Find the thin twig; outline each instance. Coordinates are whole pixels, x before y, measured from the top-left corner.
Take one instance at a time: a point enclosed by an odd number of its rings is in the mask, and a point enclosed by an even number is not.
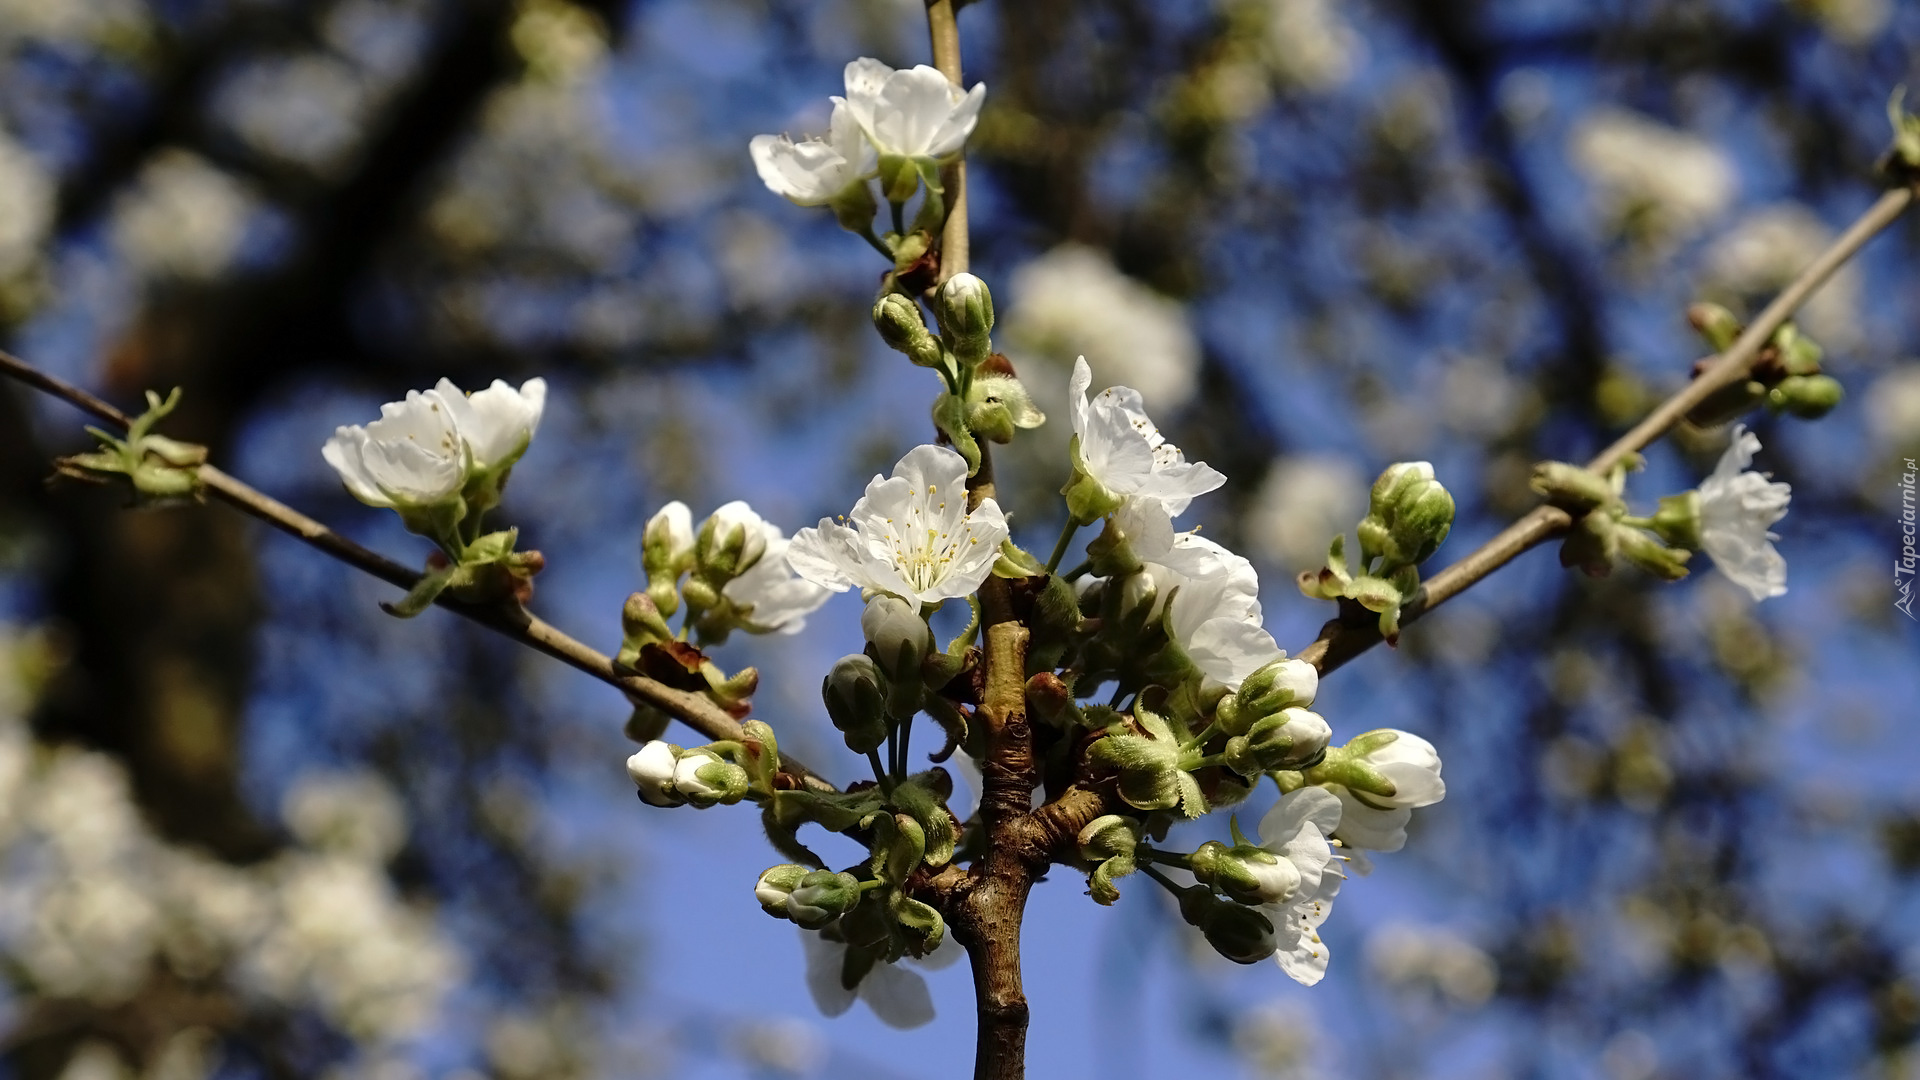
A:
[[[941,256],[939,277],[941,281],[968,269],[970,260],[970,239],[966,190],[966,163],[963,156],[957,156],[953,162],[942,169],[942,178],[950,208],[941,237]],[[934,66],[956,86],[963,88],[956,0],[929,0],[927,10]]]
[[[717,741],[741,739],[741,725],[712,701],[695,692],[679,690],[652,679],[618,672],[611,658],[573,638],[516,605],[469,605],[443,593],[436,604],[559,660],[683,722],[703,736]],[[207,491],[238,509],[363,572],[406,590],[414,587],[421,574],[363,546],[213,466],[204,464],[197,472]],[[1,350],[0,373],[43,391],[123,430],[132,422],[131,416],[87,391],[48,374]],[[782,753],[782,770],[802,783],[825,784],[816,773],[798,761]]]
[[[1709,367],[1591,461],[1587,467],[1603,474],[1629,455],[1657,441],[1714,392],[1746,376],[1773,334],[1821,284],[1912,204],[1916,194],[1911,187],[1887,191],[1790,283]],[[1473,552],[1428,578],[1400,615],[1402,627],[1481,580],[1522,553],[1554,537],[1572,523],[1564,511],[1543,505],[1529,512]],[[1326,675],[1383,640],[1374,622],[1335,620],[1324,625],[1317,640],[1297,654]]]

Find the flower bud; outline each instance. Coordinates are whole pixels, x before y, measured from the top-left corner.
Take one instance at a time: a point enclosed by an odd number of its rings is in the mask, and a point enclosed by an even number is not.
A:
[[[670,596],[679,576],[693,565],[695,541],[689,508],[677,499],[661,508],[648,522],[643,533],[642,546],[643,567],[648,577],[651,593],[655,586],[665,585]],[[670,614],[677,603],[677,598],[668,602],[656,594],[654,599],[663,611]]]
[[[1409,486],[1396,503],[1388,541],[1382,551],[1390,565],[1418,565],[1431,556],[1449,534],[1455,513],[1454,500],[1446,488],[1436,480]]]
[[[672,787],[683,797],[697,808],[709,808],[715,805],[738,803],[749,791],[750,779],[744,769],[726,760],[717,752],[706,746],[682,751],[673,770]]]
[[[851,875],[827,870],[815,870],[804,875],[790,892],[786,901],[786,916],[803,928],[814,930],[824,927],[853,909],[861,897],[860,881]]]
[[[1370,515],[1391,520],[1393,509],[1403,494],[1424,483],[1433,481],[1435,475],[1431,462],[1401,462],[1390,465],[1378,477],[1370,493]]]
[[[639,649],[648,644],[658,644],[674,640],[674,635],[652,597],[646,592],[635,592],[627,599],[622,612],[623,646],[622,653],[623,658],[630,652],[636,655]]]
[[[1221,903],[1215,905],[1210,916],[1201,929],[1207,941],[1225,958],[1236,963],[1248,965],[1266,960],[1275,953],[1277,946],[1272,921],[1260,910],[1235,904]]]
[[[852,654],[839,659],[823,682],[823,698],[832,723],[840,731],[847,746],[857,754],[865,754],[877,749],[886,739],[887,731],[885,678],[872,659],[862,654]]]
[[[1298,708],[1288,708],[1258,720],[1246,734],[1230,738],[1223,752],[1227,765],[1243,777],[1253,779],[1275,769],[1298,769],[1316,760],[1326,749],[1332,735],[1330,727],[1319,714]]]
[[[1565,462],[1550,461],[1536,464],[1529,486],[1550,503],[1572,515],[1577,516],[1602,507],[1610,507],[1618,502],[1618,497],[1606,479],[1591,471]]]
[[[1788,376],[1807,376],[1820,374],[1824,351],[1818,343],[1806,335],[1791,321],[1779,326],[1770,341],[1776,350],[1779,364]]]
[[[1194,852],[1190,861],[1196,879],[1217,889],[1232,900],[1242,904],[1284,903],[1293,897],[1302,882],[1299,870],[1292,862],[1262,848],[1247,844],[1237,844],[1231,847],[1216,841],[1210,841]]]
[[[1825,415],[1838,405],[1844,396],[1844,390],[1836,379],[1823,374],[1809,375],[1790,375],[1770,390],[1767,396],[1768,406],[1776,412],[1784,411],[1802,419],[1816,419]]]
[[[881,671],[892,681],[918,684],[922,661],[933,647],[932,633],[926,621],[904,600],[888,594],[878,594],[868,602],[861,618],[861,627],[874,652]]]
[[[1312,704],[1317,692],[1318,672],[1311,664],[1301,660],[1282,657],[1266,664],[1247,677],[1237,692],[1222,700],[1216,712],[1215,720],[1220,729],[1230,735],[1244,735],[1256,722],[1290,707],[1304,707]]]
[[[1723,352],[1731,346],[1743,330],[1743,326],[1732,312],[1719,304],[1704,302],[1692,304],[1687,310],[1687,319],[1694,328],[1716,352]]]
[[[959,273],[942,283],[936,295],[934,310],[950,349],[962,363],[971,366],[980,364],[991,352],[990,333],[995,321],[992,297],[984,281],[969,273]]]
[[[695,552],[696,572],[709,585],[717,587],[751,568],[765,552],[767,541],[761,518],[744,502],[736,500],[720,507],[704,522],[696,539]]]
[[[778,865],[767,870],[759,878],[755,888],[755,897],[767,913],[778,918],[788,918],[788,898],[810,871],[806,867],[790,863]]]
[[[656,740],[646,744],[626,760],[627,771],[639,789],[639,797],[650,806],[668,807],[683,805],[688,800],[678,793],[673,782],[680,748],[669,743]]]
[[[941,366],[944,354],[940,343],[927,329],[919,304],[909,296],[891,291],[877,301],[872,312],[875,327],[888,346],[902,353],[918,366],[937,368]]]

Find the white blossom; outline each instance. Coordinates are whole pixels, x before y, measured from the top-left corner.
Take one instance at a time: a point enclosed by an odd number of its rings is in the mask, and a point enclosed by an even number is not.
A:
[[[1770,482],[1766,474],[1745,471],[1760,447],[1759,439],[1741,425],[1735,426],[1730,444],[1711,475],[1698,488],[1701,519],[1701,545],[1724,575],[1747,590],[1757,602],[1786,592],[1786,562],[1769,541],[1779,538],[1767,529],[1787,513],[1791,489],[1787,483]]]
[[[1179,645],[1196,668],[1206,677],[1207,685],[1237,690],[1246,677],[1285,654],[1263,627],[1257,573],[1249,561],[1195,532],[1172,533],[1163,510],[1147,500],[1132,500],[1114,516],[1155,587],[1155,604],[1164,604],[1163,625],[1170,639]]]
[[[1090,401],[1086,395],[1092,380],[1090,368],[1083,357],[1077,359],[1069,386],[1069,406],[1081,464],[1088,475],[1115,495],[1158,500],[1170,516],[1179,516],[1196,497],[1222,486],[1226,477],[1203,462],[1187,462],[1179,448],[1166,440],[1145,412],[1144,402],[1138,391],[1124,386],[1109,387]]]
[[[918,612],[920,605],[970,595],[984,582],[1009,532],[1002,511],[990,497],[969,513],[965,460],[952,449],[927,444],[914,448],[896,464],[891,477],[875,476],[848,516],[849,525],[823,518],[817,527],[796,531],[787,559],[800,576],[836,593],[857,585],[861,590],[898,596]]]
[[[438,391],[410,391],[403,401],[383,404],[381,418],[367,425],[340,426],[321,450],[324,458],[340,475],[348,490],[359,500],[375,507],[418,508],[444,503],[455,497],[464,485],[469,467],[469,455],[455,422],[454,414]]]
[[[57,189],[49,171],[30,153],[0,130],[0,205],[7,209],[0,217],[0,276],[9,275],[29,267],[39,258],[40,248],[51,232],[56,216]]]
[[[805,617],[818,609],[830,594],[830,590],[795,575],[789,560],[791,542],[776,525],[756,518],[759,527],[750,534],[749,546],[760,551],[750,566],[722,586],[721,595],[742,612],[747,630],[758,633],[796,634],[805,627]]]
[[[1875,379],[1863,396],[1868,429],[1883,454],[1900,449],[1910,450],[1920,444],[1920,363],[1910,360],[1897,364]]]
[[[1797,202],[1783,202],[1759,208],[1743,215],[1709,246],[1703,257],[1703,293],[1733,303],[1764,302],[1798,276],[1832,242],[1835,232],[1812,208]],[[1851,345],[1860,339],[1859,309],[1864,285],[1859,267],[1845,263],[1809,296],[1796,315],[1796,323],[1827,348]]]
[[[982,82],[964,93],[935,68],[924,65],[898,71],[870,57],[851,61],[845,69],[846,98],[834,98],[836,106],[844,105],[880,155],[940,159],[958,153],[974,128],[987,89]]]
[[[827,138],[808,138],[797,143],[785,135],[757,135],[749,143],[750,152],[761,180],[771,191],[805,207],[826,204],[849,187],[875,175],[878,156],[846,101],[838,101],[832,111]]]
[[[1395,728],[1366,734],[1395,736],[1359,758],[1384,775],[1396,788],[1392,797],[1353,791],[1338,783],[1326,785],[1340,799],[1341,815],[1335,836],[1349,847],[1390,853],[1400,851],[1406,843],[1406,828],[1413,809],[1439,803],[1447,792],[1441,773],[1442,762],[1435,747],[1424,738]]]
[[[686,801],[673,786],[678,754],[674,745],[658,740],[654,740],[647,743],[627,759],[626,766],[629,775],[638,788],[641,799],[651,805],[665,807],[680,806]]]
[[[909,1029],[925,1025],[935,1017],[931,995],[923,977],[899,963],[876,962],[855,988],[845,987],[843,977],[848,949],[846,943],[829,939],[821,933],[803,930],[801,935],[806,961],[806,980],[812,998],[823,1015],[834,1018],[846,1012],[856,999],[866,1002],[880,1021],[896,1029]],[[963,951],[948,936],[928,956],[908,961],[930,970],[943,969],[959,959]]]
[[[1458,933],[1442,927],[1424,927],[1402,922],[1391,922],[1370,933],[1366,945],[1367,962],[1374,975],[1387,985],[1405,989],[1429,986],[1451,1004],[1469,1009],[1486,1003],[1498,985],[1498,967],[1494,959],[1483,949]]]
[[[1364,43],[1358,32],[1342,16],[1335,0],[1267,0],[1268,24],[1262,52],[1272,71],[1281,81],[1309,90],[1326,90],[1347,81],[1364,56]]]
[[[539,425],[543,412],[547,388],[544,379],[536,377],[527,381],[517,390],[502,380],[496,380],[486,389],[470,394],[463,392],[448,379],[442,378],[434,389],[451,414],[457,432],[469,451],[473,469],[491,471],[513,464],[526,450]]]
[[[1595,188],[1602,212],[1614,226],[1642,221],[1661,236],[1680,238],[1696,233],[1729,207],[1737,192],[1737,175],[1729,156],[1707,141],[1630,110],[1605,105],[1584,116],[1573,128],[1570,148],[1574,165]]]
[[[1308,455],[1278,458],[1269,468],[1246,525],[1254,549],[1283,568],[1293,570],[1319,566],[1325,560],[1330,538],[1350,528],[1366,513],[1368,482],[1358,465],[1348,457]]]
[[[1116,381],[1135,388],[1159,406],[1175,409],[1190,401],[1196,390],[1202,350],[1184,306],[1118,270],[1104,251],[1076,243],[1060,245],[1015,270],[1009,291],[1014,303],[995,333],[1023,351],[1035,353],[1067,369],[1078,355],[1099,356]],[[1065,400],[1049,395],[1043,403],[1050,413]]]
[[[132,265],[149,274],[194,279],[214,278],[226,270],[238,253],[249,224],[258,207],[258,198],[230,173],[185,150],[169,149],[160,152],[142,168],[137,184],[116,199],[110,229],[116,245]]]
[[[340,851],[374,863],[385,863],[401,850],[408,834],[404,805],[388,783],[373,772],[363,771],[309,771],[297,777],[282,800],[281,814],[290,831],[307,847]]]
[[[1262,819],[1259,829],[1259,844],[1291,868],[1296,879],[1290,891],[1261,907],[1274,926],[1277,965],[1298,983],[1311,986],[1319,982],[1327,969],[1329,953],[1317,930],[1328,916],[1342,878],[1327,838],[1341,822],[1342,810],[1339,800],[1322,788],[1308,786],[1284,795]]]

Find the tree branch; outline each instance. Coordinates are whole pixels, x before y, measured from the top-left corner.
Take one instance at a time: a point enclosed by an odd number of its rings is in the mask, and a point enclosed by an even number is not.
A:
[[[741,724],[701,694],[676,689],[644,676],[621,673],[608,656],[573,638],[517,605],[473,605],[442,594],[436,604],[559,660],[627,694],[630,699],[657,707],[707,738],[718,741],[742,738]],[[202,465],[197,472],[206,489],[218,498],[350,566],[405,590],[419,581],[420,573],[382,556],[211,465]],[[122,430],[131,423],[132,417],[91,393],[37,369],[9,353],[0,350],[0,373],[61,399]],[[782,753],[782,771],[803,785],[824,786],[826,782],[803,763]]]
[[[1746,376],[1771,336],[1821,284],[1913,203],[1916,191],[1909,187],[1887,191],[1787,286],[1710,366],[1591,461],[1587,468],[1602,473],[1663,436],[1712,393]],[[1430,577],[1401,613],[1401,625],[1406,625],[1481,580],[1522,553],[1554,537],[1572,523],[1562,510],[1544,505],[1534,509],[1468,555]],[[1384,640],[1371,618],[1364,622],[1336,619],[1324,625],[1317,639],[1297,654],[1325,675]]]
[[[943,168],[942,178],[950,208],[942,233],[939,277],[941,281],[969,269],[970,239],[966,193],[966,164],[963,156],[958,156],[953,163]],[[927,11],[934,66],[956,86],[963,88],[956,0],[928,0]]]

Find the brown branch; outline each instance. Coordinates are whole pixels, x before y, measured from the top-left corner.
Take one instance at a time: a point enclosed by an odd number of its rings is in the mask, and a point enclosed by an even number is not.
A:
[[[1029,630],[1010,617],[1007,582],[991,577],[981,591],[989,625],[986,629],[986,686],[979,714],[986,725],[987,756],[984,762],[980,815],[986,838],[986,850],[973,875],[973,887],[961,896],[955,918],[956,937],[969,953],[975,988],[977,1019],[975,1080],[1022,1080],[1029,1012],[1022,985],[1020,945],[1024,908],[1033,883],[1049,862],[1047,852],[1034,853],[1024,841],[1036,775],[1031,730],[1025,714],[1025,664]]]
[[[608,656],[575,639],[515,604],[481,605],[464,603],[443,593],[436,604],[561,661],[625,693],[629,698],[658,708],[711,740],[738,740],[742,735],[740,724],[713,702],[694,692],[678,690],[650,678],[619,672]],[[357,569],[403,589],[410,589],[422,575],[361,545],[211,465],[202,465],[197,472],[207,491],[236,508]],[[87,391],[41,371],[10,354],[0,350],[0,373],[61,399],[122,430],[133,418]],[[826,782],[798,760],[782,754],[782,770],[799,782],[820,786]]]
[[[1914,188],[1899,188],[1885,193],[1791,282],[1708,368],[1590,462],[1587,467],[1602,474],[1632,454],[1657,441],[1714,392],[1746,376],[1769,339],[1808,297],[1871,239],[1899,217],[1915,200]],[[1403,627],[1492,573],[1522,553],[1554,537],[1572,523],[1567,513],[1550,506],[1540,506],[1523,516],[1473,552],[1430,577],[1400,614]],[[1328,621],[1315,641],[1297,654],[1325,675],[1384,640],[1371,618]]]

